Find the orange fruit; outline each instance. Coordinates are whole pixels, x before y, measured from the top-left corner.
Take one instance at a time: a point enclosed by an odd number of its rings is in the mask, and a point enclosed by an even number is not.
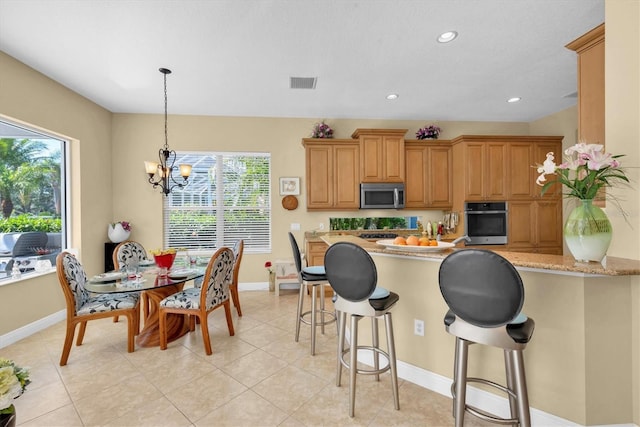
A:
[[[429,246],[438,246],[438,242],[435,240],[433,240],[429,242]]]
[[[419,244],[419,240],[417,236],[411,235],[406,238],[406,244],[409,245],[414,246],[418,246]]]
[[[406,239],[405,238],[401,236],[398,236],[394,239],[393,244],[398,245],[407,245]]]
[[[419,240],[419,246],[429,246],[429,241],[428,237],[421,237]]]

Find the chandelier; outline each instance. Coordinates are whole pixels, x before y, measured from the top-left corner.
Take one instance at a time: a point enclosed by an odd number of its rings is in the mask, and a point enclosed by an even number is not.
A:
[[[172,71],[163,67],[158,70],[164,75],[164,128],[165,138],[164,147],[160,149],[158,153],[160,163],[145,161],[145,166],[146,172],[149,176],[149,182],[155,188],[159,186],[166,197],[175,187],[182,188],[188,184],[188,179],[191,173],[192,166],[188,164],[180,164],[179,167],[180,174],[182,178],[182,182],[177,181],[173,176],[173,172],[176,167],[174,166],[176,159],[176,152],[169,149],[168,141],[167,112],[167,76]]]

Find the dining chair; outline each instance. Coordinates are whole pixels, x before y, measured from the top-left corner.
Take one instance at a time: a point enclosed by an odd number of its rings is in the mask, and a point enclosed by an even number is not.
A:
[[[127,348],[128,352],[133,352],[135,347],[134,340],[139,331],[139,321],[140,317],[138,292],[124,293],[110,293],[93,296],[83,287],[87,280],[85,271],[77,258],[72,254],[66,251],[59,254],[56,259],[57,275],[65,297],[67,308],[66,319],[67,323],[65,340],[59,366],[66,366],[75,334],[76,325],[80,325],[76,345],[81,346],[88,321],[98,319],[121,315],[126,317],[128,321],[128,339]]]
[[[128,240],[120,243],[115,247],[112,255],[113,259],[114,270],[119,270],[125,267],[130,261],[138,262],[148,260],[147,252],[143,245],[135,241]],[[149,304],[148,297],[145,292],[141,292],[141,304],[144,318],[147,318],[149,314]],[[114,322],[118,322],[118,316],[114,317]]]
[[[244,244],[243,238],[235,243],[233,248],[234,260],[232,275],[231,281],[229,286],[233,303],[238,313],[238,316],[242,317],[242,312],[239,300],[238,285],[238,276],[241,262],[243,254]]]
[[[188,288],[167,297],[162,300],[159,305],[159,319],[160,349],[164,351],[167,347],[167,313],[189,315],[189,327],[191,331],[195,330],[195,317],[199,319],[201,327],[206,354],[211,356],[212,352],[208,327],[208,314],[222,305],[225,310],[227,324],[230,336],[235,336],[231,313],[229,294],[229,279],[234,263],[233,251],[229,248],[222,246],[212,257],[206,269],[202,286],[198,288],[196,287]]]

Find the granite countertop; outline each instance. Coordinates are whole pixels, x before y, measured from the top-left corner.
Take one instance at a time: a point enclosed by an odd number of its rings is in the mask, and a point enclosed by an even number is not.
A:
[[[564,272],[614,276],[631,275],[640,275],[640,261],[615,257],[606,257],[602,263],[591,262],[587,263],[577,262],[572,256],[565,256],[520,252],[500,251],[495,251],[511,262],[514,266],[542,270],[550,270],[556,272]],[[306,240],[311,241],[321,241],[330,245],[334,243],[346,241],[358,244],[369,252],[428,259],[441,260],[453,251],[465,248],[461,243],[455,249],[447,249],[435,252],[419,252],[390,249],[372,242],[359,238],[356,232],[329,232],[327,233],[307,233]]]

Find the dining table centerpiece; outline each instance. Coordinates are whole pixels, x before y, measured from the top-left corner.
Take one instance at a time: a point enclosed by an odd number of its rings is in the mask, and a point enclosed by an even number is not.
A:
[[[0,427],[14,427],[16,424],[16,409],[12,401],[22,395],[25,391],[27,386],[30,382],[28,369],[17,365],[11,360],[0,357]]]
[[[565,150],[565,161],[557,166],[553,152],[547,153],[545,162],[537,167],[538,177],[535,182],[542,187],[541,194],[545,193],[551,186],[558,183],[564,186],[565,190],[564,195],[577,201],[577,205],[571,211],[563,228],[564,238],[570,252],[577,261],[587,262],[592,261],[601,262],[608,250],[612,236],[612,226],[605,212],[592,202],[604,198],[602,190],[606,188],[612,188],[616,185],[630,183],[618,159],[625,155],[613,155],[604,151],[604,146],[600,144],[589,144],[580,142]],[[546,175],[555,175],[556,179],[547,182]],[[618,204],[623,216],[626,214]]]
[[[128,239],[130,235],[131,231],[131,223],[127,221],[117,221],[108,225],[108,236],[110,240],[114,243],[119,243],[124,241]]]

